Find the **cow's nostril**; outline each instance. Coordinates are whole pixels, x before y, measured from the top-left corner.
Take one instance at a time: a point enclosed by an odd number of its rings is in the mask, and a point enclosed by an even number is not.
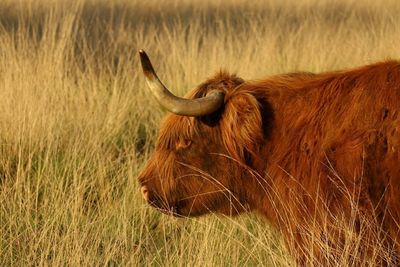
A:
[[[143,196],[143,198],[147,201],[149,201],[149,194],[148,190],[146,186],[142,186],[141,188],[141,192]]]

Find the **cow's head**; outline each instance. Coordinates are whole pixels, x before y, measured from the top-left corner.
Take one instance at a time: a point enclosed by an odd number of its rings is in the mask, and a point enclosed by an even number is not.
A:
[[[140,51],[141,62],[147,83],[160,104],[173,113],[167,115],[161,126],[154,153],[139,178],[144,198],[153,206],[171,214],[179,216],[198,216],[212,211],[230,215],[236,214],[251,208],[249,191],[251,187],[249,170],[257,157],[259,148],[264,139],[263,126],[263,117],[259,101],[249,92],[237,89],[245,82],[236,76],[221,72],[214,77],[201,84],[189,93],[186,98],[180,98],[173,95],[159,80],[145,52]]]

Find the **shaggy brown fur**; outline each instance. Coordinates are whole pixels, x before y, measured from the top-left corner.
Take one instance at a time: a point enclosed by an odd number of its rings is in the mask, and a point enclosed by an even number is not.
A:
[[[178,216],[196,216],[211,212],[218,212],[230,215],[253,210],[260,212],[282,232],[290,249],[300,264],[324,264],[324,252],[338,258],[349,239],[346,228],[355,232],[362,244],[353,261],[357,266],[357,258],[364,254],[370,256],[376,252],[376,244],[368,246],[375,238],[382,248],[380,256],[375,258],[378,264],[397,264],[400,244],[400,62],[388,61],[347,71],[318,74],[298,73],[275,76],[264,80],[246,82],[235,76],[222,72],[200,85],[189,94],[189,98],[202,97],[210,90],[219,89],[225,91],[225,105],[212,115],[199,118],[168,115],[162,125],[154,153],[139,178],[140,183],[149,189],[150,203],[160,209],[169,211]],[[313,259],[307,258],[308,250],[313,250]]]

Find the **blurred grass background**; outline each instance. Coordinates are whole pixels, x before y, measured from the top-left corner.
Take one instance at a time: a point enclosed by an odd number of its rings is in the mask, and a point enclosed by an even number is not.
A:
[[[400,2],[393,0],[330,1],[304,0],[299,1],[189,0],[108,1],[102,0],[1,0],[0,9],[0,257],[0,266],[54,265],[59,266],[114,266],[118,265],[187,266],[286,266],[293,264],[279,237],[262,218],[252,215],[230,218],[213,215],[198,219],[175,219],[160,214],[146,205],[140,195],[136,178],[153,148],[159,123],[164,113],[146,89],[137,55],[138,49],[146,49],[160,77],[170,89],[180,96],[221,68],[236,73],[244,79],[256,79],[283,72],[302,71],[318,72],[352,67],[390,58],[400,58]],[[346,262],[335,259],[331,265],[341,265]]]

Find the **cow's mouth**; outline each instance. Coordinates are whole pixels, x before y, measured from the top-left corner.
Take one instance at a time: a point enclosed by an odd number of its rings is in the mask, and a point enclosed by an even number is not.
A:
[[[174,216],[175,217],[182,217],[185,216],[181,214],[181,206],[179,202],[178,202],[171,204],[159,197],[155,196],[151,196],[147,201],[149,205],[150,205],[155,208],[159,211],[165,214]]]
[[[179,206],[172,206],[170,210],[170,215],[174,216],[175,217],[182,217],[182,216],[179,211],[180,211],[179,208]]]
[[[180,209],[179,206],[175,205],[172,206],[172,205],[160,207],[153,205],[150,202],[150,204],[158,210],[165,214],[176,217],[183,217],[185,216],[180,213]]]

